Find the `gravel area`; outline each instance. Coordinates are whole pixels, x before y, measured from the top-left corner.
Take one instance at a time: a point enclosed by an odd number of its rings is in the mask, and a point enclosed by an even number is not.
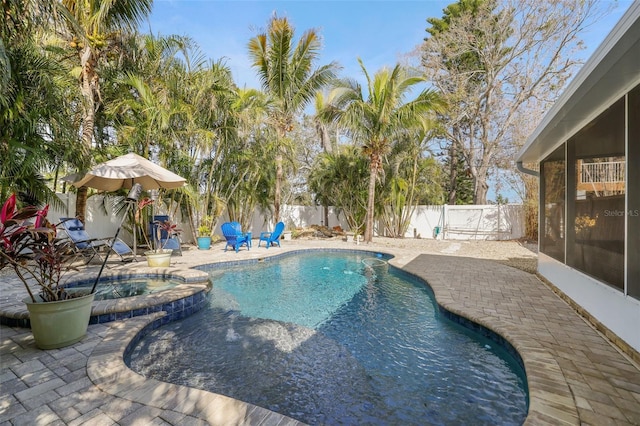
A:
[[[515,240],[502,241],[468,240],[450,240],[416,239],[411,238],[399,239],[374,237],[374,243],[384,246],[389,246],[408,249],[414,249],[420,253],[439,254],[486,259],[517,268],[530,273],[536,273],[537,265],[537,243]]]

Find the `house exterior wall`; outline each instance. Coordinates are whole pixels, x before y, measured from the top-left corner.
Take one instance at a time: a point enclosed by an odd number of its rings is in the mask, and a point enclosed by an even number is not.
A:
[[[570,136],[540,163],[540,239],[539,272],[597,320],[640,352],[640,272],[640,205],[640,179],[637,172],[640,167],[640,126],[636,124],[640,119],[640,83],[610,105],[604,105],[601,113]],[[624,181],[620,182],[620,174],[624,173]]]
[[[628,141],[627,150],[629,160],[627,170],[627,180],[629,184],[629,194],[625,210],[627,213],[627,234],[629,237],[626,241],[627,244],[625,249],[628,254],[626,266],[627,272],[627,286],[631,294],[640,294],[640,86],[630,93],[628,100],[629,110],[633,112],[629,116],[628,127]]]
[[[516,158],[519,164],[540,163],[540,239],[539,272],[602,325],[640,352],[640,60],[640,2],[632,2],[625,13],[573,79],[528,139]]]

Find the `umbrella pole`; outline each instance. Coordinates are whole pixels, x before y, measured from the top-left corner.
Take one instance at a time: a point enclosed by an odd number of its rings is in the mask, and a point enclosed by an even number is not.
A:
[[[133,253],[136,258],[137,256],[137,246],[136,229],[137,227],[134,220],[133,231]]]
[[[135,257],[137,258],[137,226],[136,221],[134,216],[133,235],[133,252]],[[135,200],[137,203],[140,194],[142,190],[142,187],[139,183],[140,189]],[[135,184],[135,180],[133,177],[131,180],[132,189],[130,190],[133,191],[133,187],[137,184]]]
[[[133,253],[135,258],[137,258],[137,226],[136,221],[134,215],[133,228]],[[127,197],[128,201],[135,185],[135,180],[133,177],[131,180],[131,184],[132,186],[130,192]],[[136,203],[142,190],[141,184],[137,184],[141,187],[135,199]]]
[[[158,191],[155,189],[151,189],[151,198],[153,202],[151,204],[151,224],[152,222],[151,229],[151,246],[150,250],[156,250],[156,249],[160,242],[158,236],[157,225],[155,222],[155,210],[154,212],[155,203],[158,198]]]
[[[127,205],[127,209],[124,214],[122,218],[121,222],[109,246],[109,250],[106,254],[102,264],[91,291],[92,295],[95,291],[97,286],[101,275],[105,266],[109,256],[112,250],[113,245],[117,239],[123,224],[127,217],[132,205],[136,205],[142,190],[142,186],[139,184],[134,184],[126,198]]]

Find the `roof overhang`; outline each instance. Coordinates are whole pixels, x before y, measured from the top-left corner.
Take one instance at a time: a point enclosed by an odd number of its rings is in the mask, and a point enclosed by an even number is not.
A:
[[[587,123],[640,82],[640,2],[634,1],[613,29],[577,74],[528,139],[518,154],[517,162],[534,163],[543,159],[562,143],[574,134]]]

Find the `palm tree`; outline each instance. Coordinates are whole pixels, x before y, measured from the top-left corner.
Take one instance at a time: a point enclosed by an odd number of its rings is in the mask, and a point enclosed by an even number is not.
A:
[[[378,71],[372,80],[360,58],[359,63],[367,81],[367,99],[364,98],[360,84],[353,80],[343,80],[337,83],[332,96],[334,101],[323,112],[324,119],[338,122],[340,126],[350,131],[352,138],[361,144],[363,152],[368,158],[370,171],[368,189],[367,211],[365,225],[364,242],[371,242],[373,235],[375,192],[376,181],[381,170],[383,158],[389,151],[395,137],[410,128],[428,126],[429,118],[443,106],[437,94],[432,90],[424,89],[413,100],[405,102],[406,97],[414,86],[425,82],[424,78],[398,65],[392,69],[384,68]]]
[[[0,22],[0,159],[0,199],[4,199],[11,193],[18,193],[23,201],[30,204],[59,202],[54,192],[47,184],[46,173],[56,169],[59,165],[69,159],[68,154],[75,145],[72,120],[67,107],[75,101],[68,96],[69,70],[63,68],[57,49],[48,49],[45,40],[54,4],[32,1],[7,1],[0,8],[3,18]]]
[[[231,155],[241,154],[242,147],[237,144],[237,127],[234,103],[238,97],[229,68],[221,61],[213,62],[206,59],[195,42],[188,37],[180,36],[157,37],[146,35],[131,41],[130,55],[135,61],[127,72],[119,72],[118,85],[113,89],[124,93],[119,100],[111,103],[108,109],[120,139],[120,144],[144,155],[156,155],[159,163],[187,178],[192,187],[169,192],[165,194],[175,198],[162,197],[167,204],[182,209],[182,213],[192,221],[192,229],[197,229],[199,218],[210,216],[215,222],[222,213],[226,204],[227,187],[231,193],[243,175],[230,173],[225,163]]]
[[[319,139],[320,144],[322,148],[322,152],[326,154],[332,154],[338,151],[338,128],[334,125],[332,126],[327,122],[322,119],[322,112],[326,106],[330,104],[332,100],[322,92],[318,91],[315,98],[315,113],[312,118],[315,132]],[[325,200],[322,202],[323,210],[324,224],[329,225],[329,204],[326,203],[326,198],[320,197],[320,200]],[[330,130],[335,133],[335,137],[331,138]]]
[[[313,70],[313,65],[319,55],[321,44],[318,32],[312,29],[306,31],[294,46],[294,28],[286,18],[278,18],[275,14],[269,22],[267,32],[259,34],[250,40],[248,47],[252,65],[257,71],[264,92],[272,98],[272,106],[269,115],[270,124],[275,128],[278,150],[276,154],[276,185],[274,195],[274,220],[279,222],[283,173],[283,160],[282,145],[287,135],[293,128],[296,117],[314,97],[317,91],[334,79],[338,64],[333,62]]]
[[[376,207],[376,215],[384,225],[385,235],[397,238],[404,236],[409,227],[411,218],[418,205],[423,204],[429,205],[440,204],[444,203],[444,181],[442,180],[443,170],[442,166],[430,152],[427,142],[433,140],[434,134],[421,129],[408,131],[398,137],[385,162],[383,175],[385,179],[376,196],[381,202]]]
[[[330,154],[337,150],[337,136],[332,139],[329,132],[330,130],[330,124],[322,120],[321,113],[325,108],[325,107],[331,103],[331,98],[325,96],[322,91],[316,93],[314,104],[316,113],[313,117],[313,124],[321,145],[323,152]]]
[[[360,155],[357,147],[350,145],[339,146],[331,153],[322,153],[317,156],[309,176],[308,183],[310,190],[314,192],[316,201],[324,205],[332,205],[339,212],[344,215],[346,221],[351,230],[360,234],[364,225],[366,216],[367,189],[366,180],[368,173],[367,159]]]
[[[206,63],[194,42],[187,37],[181,36],[158,37],[150,35],[132,37],[127,53],[129,61],[135,59],[135,64],[131,64],[124,71],[111,69],[120,67],[103,67],[105,74],[114,72],[112,87],[104,85],[111,90],[113,97],[106,110],[117,131],[120,145],[146,157],[157,153],[158,159],[163,166],[168,167],[167,160],[172,155],[173,147],[182,152],[184,146],[173,146],[190,140],[189,129],[200,113],[207,110],[195,104],[199,99],[199,95],[196,91],[209,88],[201,78],[206,72]]]
[[[227,203],[227,212],[230,219],[240,222],[245,229],[249,224],[257,207],[264,212],[269,210],[271,203],[271,192],[274,186],[274,173],[273,168],[266,165],[272,165],[274,160],[271,144],[267,143],[273,131],[270,127],[264,125],[265,118],[269,104],[269,99],[262,91],[254,89],[237,89],[236,98],[231,107],[231,113],[235,117],[237,125],[237,138],[234,151],[227,154],[230,160],[229,164],[236,170],[242,170],[242,178],[235,183],[233,192],[228,194]],[[232,177],[227,172],[224,180]]]
[[[66,35],[68,46],[77,51],[79,86],[82,97],[82,120],[81,129],[82,139],[87,150],[92,150],[94,139],[94,129],[96,113],[102,102],[99,82],[100,61],[105,59],[106,55],[117,47],[123,30],[134,32],[138,25],[151,11],[153,0],[135,0],[123,1],[101,0],[61,0],[62,10],[68,30]],[[83,219],[86,205],[87,187],[78,188],[76,204],[76,215]]]

